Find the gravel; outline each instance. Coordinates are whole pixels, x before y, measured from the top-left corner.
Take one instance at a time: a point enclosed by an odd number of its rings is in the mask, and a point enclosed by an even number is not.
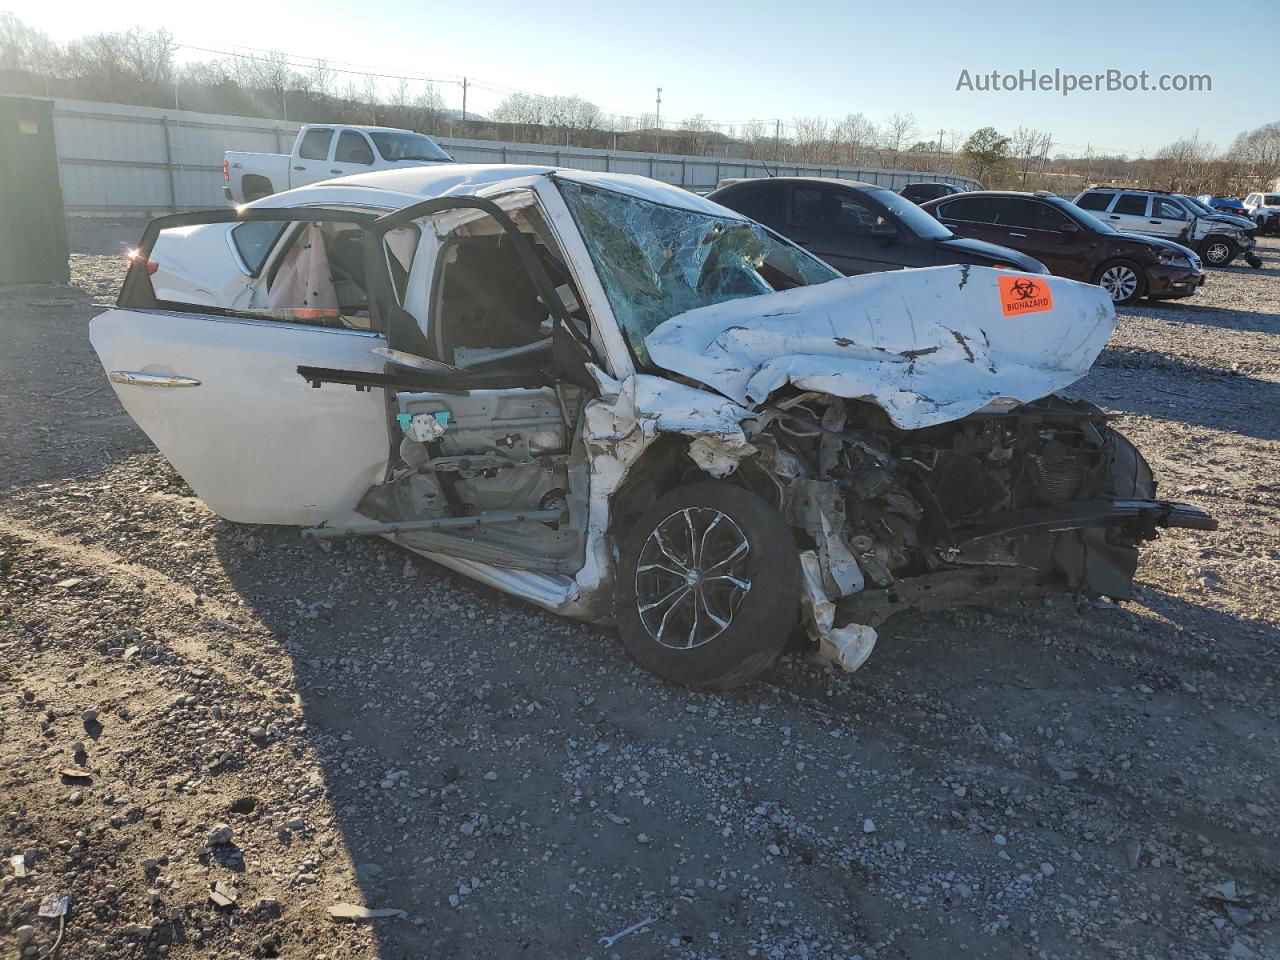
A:
[[[0,955],[52,945],[58,923],[37,915],[46,896],[70,896],[62,957],[231,958],[589,957],[770,958],[1280,957],[1280,710],[1277,706],[1280,538],[1280,241],[1266,239],[1263,270],[1216,270],[1195,301],[1125,309],[1116,336],[1080,390],[1107,406],[1153,462],[1164,494],[1208,506],[1222,521],[1217,533],[1169,532],[1145,551],[1134,602],[1079,604],[1069,597],[903,617],[888,624],[874,656],[853,676],[833,672],[804,657],[786,657],[753,686],[730,695],[691,694],[634,668],[611,632],[563,620],[473,584],[381,541],[305,544],[293,529],[231,525],[208,512],[121,411],[85,338],[86,321],[111,301],[122,262],[99,251],[74,256],[74,286],[0,290],[0,608]],[[328,913],[335,903],[402,913],[338,921]]]

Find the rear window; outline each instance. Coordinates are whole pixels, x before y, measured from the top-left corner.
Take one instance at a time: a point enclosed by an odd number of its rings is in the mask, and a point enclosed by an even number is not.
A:
[[[236,251],[249,274],[255,276],[259,273],[266,258],[286,225],[286,221],[251,221],[236,225],[231,232],[231,239]]]
[[[967,197],[948,202],[940,206],[940,212],[944,218],[970,222],[991,223],[995,222],[996,212],[994,198],[986,197]]]
[[[299,155],[300,159],[321,160],[327,159],[333,132],[331,128],[312,128],[305,134],[299,147]]]
[[[1086,210],[1105,211],[1108,207],[1115,194],[1093,191],[1084,194],[1076,201],[1076,205]]]
[[[1272,205],[1280,205],[1280,194],[1270,194],[1265,196],[1265,205],[1271,206]]]

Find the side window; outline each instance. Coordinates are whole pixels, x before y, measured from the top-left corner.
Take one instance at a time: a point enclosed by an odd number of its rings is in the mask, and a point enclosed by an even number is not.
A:
[[[943,206],[942,213],[945,218],[961,221],[984,223],[994,223],[996,213],[993,198],[987,197],[969,197],[951,201]]]
[[[200,230],[225,230],[223,223],[161,230],[149,255],[155,266],[148,279],[155,299],[163,308],[266,321],[366,332],[374,330],[364,252],[365,234],[360,222],[339,220],[317,221],[283,219],[246,221],[233,226],[230,239],[239,257],[250,267],[253,279],[242,287],[227,287],[226,278],[210,278],[207,258],[199,261],[203,269],[189,269],[195,259],[186,253]],[[395,278],[394,263],[409,264],[417,238],[416,231],[410,240],[388,234],[388,266]]]
[[[842,232],[858,235],[869,235],[874,227],[888,223],[886,218],[866,205],[856,198],[848,195],[840,195],[839,225]]]
[[[250,221],[235,225],[230,233],[232,243],[247,273],[251,276],[257,276],[270,251],[287,225],[282,221]]]
[[[1153,209],[1152,214],[1153,218],[1157,218],[1177,220],[1182,220],[1186,219],[1186,214],[1180,206],[1172,201],[1161,198],[1153,198]]]
[[[791,225],[810,230],[834,232],[839,229],[842,212],[841,198],[835,191],[818,187],[795,186],[792,193]]]
[[[1142,194],[1120,194],[1111,213],[1122,215],[1146,216],[1149,203],[1149,196]]]
[[[755,185],[738,189],[728,198],[736,211],[761,223],[776,227],[784,221],[783,212],[785,193],[785,185],[780,183],[775,185]]]
[[[1036,217],[1033,225],[1038,229],[1050,231],[1061,232],[1069,230],[1076,226],[1073,220],[1052,204],[1038,201],[1028,201],[1035,207]]]
[[[1108,209],[1112,199],[1116,195],[1106,192],[1092,191],[1082,195],[1075,203],[1083,209],[1094,211],[1104,211]]]
[[[329,148],[333,132],[331,128],[312,128],[305,134],[299,147],[299,159],[318,160],[324,160],[328,158]]]
[[[533,379],[546,367],[552,345],[551,316],[508,233],[489,214],[468,221],[444,237],[434,273],[430,330],[437,359],[465,369],[498,363],[500,369],[529,375]],[[532,248],[570,316],[585,332],[588,324],[585,309],[561,253],[539,209],[531,205],[512,213],[512,219]]]
[[[1003,226],[1013,226],[1025,228],[1036,228],[1038,224],[1038,212],[1033,202],[1020,198],[1004,197],[993,200],[996,211],[996,223]]]
[[[333,161],[367,165],[371,165],[374,161],[374,156],[371,145],[361,132],[350,130],[345,130],[340,134]]]

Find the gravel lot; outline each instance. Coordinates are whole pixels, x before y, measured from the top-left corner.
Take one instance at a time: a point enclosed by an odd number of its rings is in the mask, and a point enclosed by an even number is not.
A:
[[[1207,505],[1222,521],[1218,533],[1171,532],[1145,551],[1138,600],[1118,607],[1059,600],[891,620],[874,657],[852,677],[792,656],[735,696],[690,694],[633,668],[610,633],[559,619],[475,585],[381,541],[309,545],[294,530],[226,524],[203,507],[121,411],[86,340],[86,322],[112,300],[123,264],[111,252],[138,231],[102,224],[75,228],[74,286],[0,289],[0,868],[0,955],[41,956],[57,937],[57,921],[36,916],[45,896],[70,896],[60,957],[362,957],[771,958],[1127,957],[1172,959],[1280,957],[1280,712],[1276,701],[1280,648],[1280,240],[1263,241],[1264,269],[1215,271],[1194,303],[1132,308],[1082,390],[1112,409],[1155,466],[1164,493]],[[327,912],[337,902],[393,911],[392,916],[338,921]]]

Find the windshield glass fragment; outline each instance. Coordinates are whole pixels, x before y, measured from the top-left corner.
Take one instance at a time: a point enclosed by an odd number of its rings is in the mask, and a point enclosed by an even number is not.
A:
[[[582,234],[618,322],[641,363],[650,363],[644,338],[665,320],[692,309],[731,300],[824,282],[840,276],[837,271],[773,237],[760,225],[739,219],[699,213],[561,179],[557,183]]]

